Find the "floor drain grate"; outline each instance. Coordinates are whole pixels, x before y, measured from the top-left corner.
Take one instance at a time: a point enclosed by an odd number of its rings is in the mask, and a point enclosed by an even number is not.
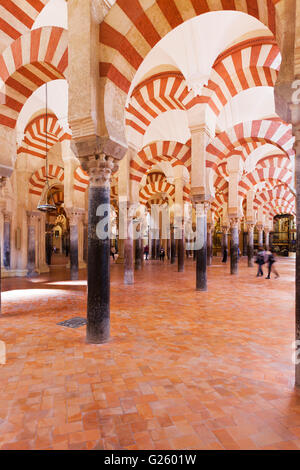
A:
[[[86,325],[87,321],[85,318],[78,317],[74,317],[74,318],[58,323],[58,325],[63,326],[69,328],[74,328],[72,329],[78,328],[82,326]]]

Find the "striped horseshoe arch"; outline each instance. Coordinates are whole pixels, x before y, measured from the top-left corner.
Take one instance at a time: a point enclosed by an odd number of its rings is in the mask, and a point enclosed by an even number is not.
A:
[[[74,172],[74,190],[80,191],[81,192],[85,192],[88,187],[89,183],[89,177],[87,173],[79,166]]]
[[[239,195],[245,197],[248,191],[250,190],[258,184],[264,182],[266,183],[271,182],[272,186],[280,184],[284,184],[288,187],[292,184],[293,180],[293,173],[289,170],[285,168],[275,167],[268,167],[266,168],[259,168],[250,173],[246,174],[239,183]]]
[[[29,32],[14,41],[0,56],[0,124],[14,129],[19,114],[26,101],[36,89],[49,81],[64,78],[68,63],[68,44],[67,31],[61,28],[55,27],[44,27]]]
[[[208,165],[213,168],[216,168],[220,160],[227,159],[230,155],[234,155],[237,150],[245,144],[252,142],[268,143],[277,147],[289,157],[294,155],[294,148],[293,150],[294,139],[291,126],[285,123],[278,118],[262,120],[256,120],[248,122],[239,123],[232,128],[218,134],[214,140],[207,147],[207,153]]]
[[[140,183],[144,175],[147,171],[154,163],[166,160],[170,161],[174,160],[171,166],[181,165],[185,165],[190,172],[191,164],[191,143],[190,141],[185,144],[172,141],[159,141],[151,144],[143,148],[135,157],[130,163],[130,179]]]
[[[149,200],[154,198],[156,194],[157,195],[163,193],[174,201],[175,191],[175,186],[167,182],[165,176],[160,173],[153,173],[148,175],[147,180],[147,184],[141,189],[139,194],[140,198],[140,204],[146,205]]]
[[[243,12],[255,17],[268,27],[275,35],[276,31],[275,4],[277,0],[185,0],[184,2],[176,0],[152,0],[148,2],[142,2],[138,0],[117,0],[100,27],[100,41],[103,52],[100,67],[100,76],[108,79],[127,95],[132,80],[139,66],[150,51],[165,35],[185,21],[207,12],[222,10],[234,10]]]
[[[21,36],[31,29],[37,17],[49,0],[23,0],[21,9],[19,0],[5,0],[0,2],[0,31],[5,43],[9,43]]]
[[[35,118],[26,126],[24,133],[24,138],[20,147],[18,148],[17,153],[19,154],[23,152],[29,155],[44,159],[46,155],[46,132],[47,134],[47,147],[49,151],[56,143],[71,139],[71,135],[65,132],[63,128],[61,127],[57,118],[54,114],[49,114],[47,118],[44,114]]]
[[[33,173],[29,180],[29,193],[37,196],[41,196],[45,185],[46,179],[46,167],[44,166],[37,170]],[[63,183],[64,179],[64,168],[50,164],[48,168],[48,177],[51,182],[52,179],[54,183]]]

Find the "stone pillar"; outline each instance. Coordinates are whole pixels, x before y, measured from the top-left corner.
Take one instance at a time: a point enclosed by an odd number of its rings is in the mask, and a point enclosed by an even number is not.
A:
[[[210,266],[212,265],[213,251],[213,241],[212,239],[213,225],[209,223],[207,225],[207,265]]]
[[[85,222],[84,221],[83,228],[83,259],[86,264],[88,260],[88,224]]]
[[[174,226],[171,226],[171,232],[170,230],[171,240],[171,264],[175,264],[176,258],[176,243],[174,235]]]
[[[155,237],[154,230],[152,230],[151,243],[151,259],[154,260],[156,259],[156,241],[154,237]]]
[[[141,229],[141,223],[139,222],[135,222],[138,223],[140,228],[139,227],[138,237],[135,241],[135,270],[141,270],[142,268],[142,248]]]
[[[79,235],[79,226],[80,220],[83,216],[83,210],[74,208],[67,208],[66,212],[69,219],[70,231],[70,267],[71,275],[70,273],[71,280],[78,280],[79,258],[79,251],[78,247]]]
[[[175,237],[177,241],[178,265],[178,272],[184,272],[185,248],[185,236],[183,226],[183,195],[184,181],[185,181],[183,177],[179,177],[175,179],[175,198],[174,217],[175,233]]]
[[[222,244],[223,258],[222,262],[226,263],[228,258],[228,236],[229,228],[226,226],[222,226]]]
[[[127,237],[124,243],[124,285],[134,285],[134,252],[133,229],[133,220],[132,207],[129,203],[128,207],[127,224]]]
[[[265,237],[265,246],[266,250],[269,250],[270,248],[270,230],[267,228],[264,229]]]
[[[247,224],[248,230],[248,246],[247,250],[248,258],[248,267],[253,267],[254,265],[253,256],[254,258],[254,223],[249,223]]]
[[[110,233],[105,237],[97,228],[103,220],[110,217],[110,182],[112,170],[114,167],[113,159],[102,154],[98,157],[90,157],[87,165],[87,169],[90,177],[89,192],[88,227],[88,293],[87,316],[87,342],[95,344],[99,344],[107,342],[110,336]],[[108,211],[101,210],[99,216],[97,210],[102,207]]]
[[[184,254],[185,250],[184,245],[185,247],[184,238],[184,232],[182,227],[179,226],[176,228],[178,235],[176,236],[181,237],[177,239],[178,255],[178,272],[184,272],[184,261],[185,257]]]
[[[33,212],[27,211],[27,216],[28,234],[27,241],[28,239],[27,260],[27,276],[29,277],[33,276],[37,274],[36,269],[36,219],[40,213],[32,211]]]
[[[4,220],[3,241],[3,264],[6,269],[9,270],[11,266],[11,219],[12,215],[10,212],[6,211],[4,213]]]
[[[257,227],[258,231],[258,245],[259,247],[263,247],[263,227],[262,225],[258,225]]]
[[[231,274],[234,275],[238,273],[238,264],[239,258],[238,254],[239,246],[239,233],[238,222],[239,222],[238,218],[231,218],[230,223],[231,221],[231,241],[230,258]]]
[[[246,230],[245,229],[244,227],[243,234],[243,256],[247,256],[247,235],[248,235]]]
[[[197,202],[196,205],[196,291],[207,291],[207,211],[208,207],[207,203],[201,203]]]

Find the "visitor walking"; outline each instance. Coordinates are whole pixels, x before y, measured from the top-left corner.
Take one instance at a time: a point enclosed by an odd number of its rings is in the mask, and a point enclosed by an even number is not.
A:
[[[160,261],[163,261],[164,262],[165,255],[165,251],[163,247],[161,247],[159,255],[160,259]]]
[[[146,260],[148,260],[149,252],[149,247],[147,244],[144,249],[144,254],[146,258]]]
[[[222,263],[227,263],[228,253],[228,252],[227,248],[224,248],[223,252],[223,256]]]
[[[258,252],[257,255],[255,263],[259,266],[258,267],[257,277],[263,276],[263,272],[262,267],[265,263],[265,258],[266,254],[262,247],[260,247]]]
[[[111,248],[111,255],[114,261],[115,261],[116,248],[113,246]]]
[[[276,263],[276,259],[275,255],[273,251],[267,251],[266,254],[267,258],[268,270],[268,277],[267,275],[266,279],[271,279],[271,273],[272,271],[275,275],[275,279],[277,279],[279,276],[280,278],[279,274],[274,265]]]

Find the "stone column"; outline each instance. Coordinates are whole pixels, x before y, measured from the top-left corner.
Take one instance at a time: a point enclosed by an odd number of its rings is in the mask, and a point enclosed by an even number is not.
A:
[[[124,242],[124,285],[134,285],[134,254],[133,231],[133,222],[132,205],[128,204],[127,227],[127,236]]]
[[[243,256],[247,256],[247,232],[244,227],[243,234]]]
[[[213,251],[213,241],[212,239],[213,225],[209,223],[207,225],[207,265],[210,266],[212,265]]]
[[[254,265],[253,256],[254,258],[254,223],[249,223],[247,224],[248,230],[248,246],[247,250],[248,258],[248,267],[253,267]]]
[[[229,230],[228,226],[222,226],[222,244],[223,258],[223,262],[227,262],[228,256],[228,234]]]
[[[270,248],[270,230],[267,228],[264,229],[265,237],[265,246],[266,250],[269,250]]]
[[[259,247],[263,247],[263,227],[262,225],[258,225],[257,227],[258,231],[258,243]]]
[[[296,184],[295,182],[296,190],[296,227],[297,231],[296,244],[296,287],[295,291],[296,295],[296,307],[295,312],[296,350],[295,377],[295,385],[300,388],[300,360],[299,362],[300,354],[300,123],[298,126],[294,126],[294,131],[296,139],[295,148],[296,153],[295,164],[295,168]]]
[[[88,224],[85,222],[84,221],[83,228],[83,259],[86,264],[88,260]]]
[[[178,234],[178,238],[179,236],[181,237],[177,239],[178,246],[177,244],[178,250],[178,272],[184,272],[184,258],[185,260],[184,251],[185,253],[184,244],[185,246],[184,239],[184,232],[181,226],[176,227],[176,229]]]
[[[177,241],[178,267],[178,272],[184,272],[185,248],[185,238],[183,226],[183,199],[184,177],[179,177],[175,179],[175,198],[174,217],[175,233],[175,237]]]
[[[171,264],[175,264],[176,258],[176,243],[174,235],[174,226],[171,226],[171,232],[170,230],[171,240]]]
[[[72,208],[67,208],[66,212],[69,219],[70,231],[70,262],[71,280],[78,280],[79,258],[78,252],[79,252],[78,248],[79,232],[79,223],[83,216],[84,212],[80,209]]]
[[[40,213],[32,211],[33,212],[27,211],[28,236],[27,265],[27,276],[29,277],[33,276],[37,274],[36,269],[36,219]]]
[[[142,268],[142,248],[141,229],[141,223],[138,221],[135,222],[139,225],[139,229],[137,226],[138,233],[138,237],[135,241],[135,270],[141,270]]]
[[[230,258],[231,274],[234,275],[238,273],[238,264],[239,258],[238,254],[239,244],[239,233],[238,222],[239,222],[238,218],[231,218],[230,223],[231,221],[231,241]]]
[[[95,344],[99,344],[107,342],[110,336],[110,236],[109,231],[106,236],[99,228],[99,224],[107,225],[107,220],[110,216],[110,181],[112,171],[115,165],[113,159],[102,154],[96,157],[90,157],[86,166],[90,177],[89,192],[88,227],[88,293],[87,316],[87,342]]]
[[[196,291],[207,291],[207,217],[208,203],[196,203]]]
[[[11,219],[12,215],[9,211],[4,211],[4,220],[3,241],[3,264],[6,269],[10,269],[11,265]]]

